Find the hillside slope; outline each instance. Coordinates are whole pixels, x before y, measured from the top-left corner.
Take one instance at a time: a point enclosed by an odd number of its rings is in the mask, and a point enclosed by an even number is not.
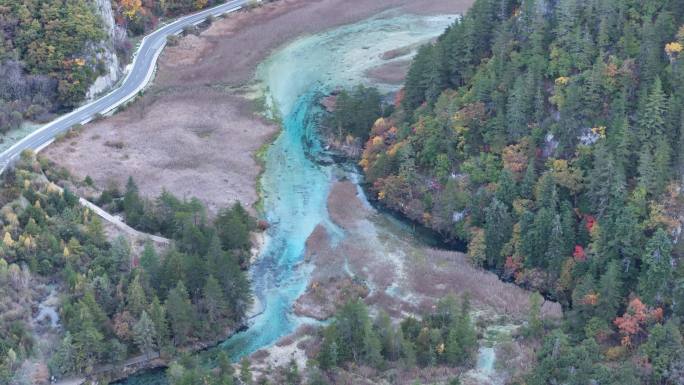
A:
[[[562,328],[548,332],[539,356],[540,364],[528,380],[528,384],[563,383],[681,383],[684,365],[680,330],[683,298],[681,252],[675,247],[681,231],[681,189],[684,71],[681,58],[684,42],[684,1],[548,0],[477,0],[463,20],[450,27],[435,44],[423,47],[413,62],[394,114],[374,124],[361,161],[370,189],[381,203],[442,233],[447,238],[467,241],[471,263],[496,270],[501,276],[560,301],[568,311]]]
[[[86,99],[92,99],[116,83],[122,73],[123,65],[130,60],[135,39],[157,27],[162,19],[188,13],[217,4],[221,1],[200,0],[196,1],[175,0],[159,2],[155,1],[125,0],[32,0],[23,1],[0,0],[0,134],[5,134],[10,130],[18,128],[24,121],[46,122],[52,119],[54,115],[78,106]]]

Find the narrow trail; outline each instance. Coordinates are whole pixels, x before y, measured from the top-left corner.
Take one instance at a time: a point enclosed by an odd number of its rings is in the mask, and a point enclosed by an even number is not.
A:
[[[109,213],[100,207],[84,198],[79,197],[79,203],[85,207],[92,211],[104,220],[113,225],[130,236],[143,241],[149,240],[159,246],[167,246],[171,244],[171,240],[167,238],[146,233],[137,230],[129,226],[119,217]],[[43,177],[56,189],[62,193],[64,189],[54,183],[50,182],[48,178],[43,174]]]
[[[98,206],[82,197],[79,197],[80,204],[86,207],[94,212],[103,219],[129,235],[137,238],[141,240],[150,240],[156,244],[162,246],[168,246],[171,241],[167,238],[146,233],[137,230],[131,227],[118,217],[110,214]]]

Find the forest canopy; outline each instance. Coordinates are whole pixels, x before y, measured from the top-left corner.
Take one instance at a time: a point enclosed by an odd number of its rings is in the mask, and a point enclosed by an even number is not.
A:
[[[574,0],[476,0],[467,14],[445,31],[435,43],[421,47],[411,66],[395,113],[374,123],[360,163],[377,201],[441,233],[447,239],[467,241],[470,263],[494,270],[503,278],[540,292],[564,305],[566,317],[560,329],[549,333],[529,384],[622,381],[612,368],[638,361],[630,381],[658,384],[681,383],[684,376],[681,334],[683,264],[680,240],[682,199],[680,191],[684,143],[684,57],[684,2],[677,0],[660,1]]]
[[[58,282],[61,298],[59,309],[60,332],[57,346],[49,346],[50,373],[57,377],[74,374],[90,374],[102,365],[109,364],[116,368],[130,357],[169,357],[199,341],[209,342],[224,338],[241,326],[252,299],[250,286],[245,271],[245,256],[251,247],[250,235],[254,221],[239,204],[227,208],[214,220],[207,219],[203,205],[196,200],[185,201],[166,192],[153,203],[138,197],[134,182],[130,181],[124,200],[139,202],[155,212],[144,213],[165,224],[162,232],[172,240],[172,244],[162,249],[148,241],[138,251],[125,235],[108,236],[101,218],[80,203],[78,197],[66,189],[62,190],[45,178],[39,162],[30,154],[24,154],[18,168],[4,173],[0,191],[2,232],[0,267],[1,309],[22,309],[4,312],[0,318],[0,383],[21,383],[20,363],[45,347],[38,341],[30,304],[34,302],[33,289],[44,281]]]

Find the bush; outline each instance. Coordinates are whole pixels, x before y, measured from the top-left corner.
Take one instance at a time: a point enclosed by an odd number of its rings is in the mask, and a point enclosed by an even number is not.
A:
[[[180,37],[177,35],[169,35],[167,38],[167,45],[172,47],[178,45],[180,41]]]

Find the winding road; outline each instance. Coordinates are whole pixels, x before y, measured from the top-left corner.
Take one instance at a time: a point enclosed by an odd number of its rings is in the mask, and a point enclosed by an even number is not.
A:
[[[181,33],[186,27],[200,24],[210,16],[216,17],[221,15],[239,10],[249,0],[233,0],[225,3],[178,19],[161,27],[143,38],[136,53],[127,75],[117,88],[96,100],[60,117],[36,130],[0,154],[0,175],[25,150],[29,149],[39,151],[51,143],[58,135],[67,131],[75,125],[88,123],[98,114],[106,114],[128,101],[142,91],[152,78],[154,72],[157,59],[165,45],[169,36]]]

